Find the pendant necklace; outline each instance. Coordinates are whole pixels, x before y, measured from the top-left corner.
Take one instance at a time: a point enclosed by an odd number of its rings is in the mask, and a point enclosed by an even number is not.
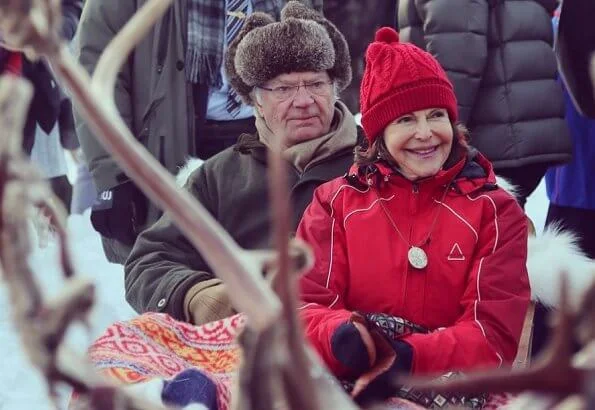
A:
[[[410,265],[416,269],[423,269],[427,267],[428,263],[428,257],[426,252],[421,248],[430,242],[431,235],[436,224],[440,211],[442,207],[438,206],[429,231],[425,239],[417,246],[412,244],[408,241],[397,227],[396,224],[390,214],[381,200],[378,201],[384,213],[395,231],[403,241],[407,244],[408,248],[407,258]],[[449,183],[446,187],[440,201],[443,202],[451,184]],[[380,199],[378,191],[376,191],[377,198]]]

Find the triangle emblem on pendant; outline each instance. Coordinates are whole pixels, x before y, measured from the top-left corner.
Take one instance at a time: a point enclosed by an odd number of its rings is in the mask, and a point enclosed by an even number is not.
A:
[[[460,247],[458,243],[455,243],[452,248],[449,255],[448,254],[447,260],[454,261],[462,261],[466,259],[464,254],[462,252]]]

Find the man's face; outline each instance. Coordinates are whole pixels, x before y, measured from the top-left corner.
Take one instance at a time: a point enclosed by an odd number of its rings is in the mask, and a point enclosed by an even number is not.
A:
[[[335,97],[331,80],[326,72],[296,72],[277,76],[260,87],[256,87],[258,95],[256,107],[270,129],[276,137],[282,138],[286,147],[322,136],[329,132],[334,112]]]

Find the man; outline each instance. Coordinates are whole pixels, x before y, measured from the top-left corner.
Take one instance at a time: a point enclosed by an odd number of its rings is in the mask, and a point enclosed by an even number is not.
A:
[[[518,189],[518,199],[523,208],[527,198],[538,185],[549,166],[568,162],[571,158],[571,144],[564,118],[564,101],[562,91],[556,81],[556,59],[552,49],[553,35],[550,19],[556,5],[556,0],[399,0],[398,23],[401,40],[413,43],[434,55],[445,69],[454,86],[459,106],[460,120],[470,128],[471,136],[470,142],[491,160],[498,175],[509,179]]]
[[[267,182],[267,149],[280,138],[287,142],[284,152],[294,171],[289,174],[294,229],[318,185],[346,172],[353,160],[353,149],[357,141],[357,128],[353,117],[344,104],[338,101],[336,94],[351,82],[350,56],[344,37],[333,25],[317,13],[297,2],[290,2],[283,8],[281,22],[275,22],[270,16],[260,13],[250,16],[226,55],[225,66],[231,85],[246,102],[255,107],[257,132],[253,135],[244,134],[236,145],[211,158],[192,174],[186,186],[243,248],[254,249],[270,247],[270,212]],[[125,266],[126,298],[138,312],[151,311],[165,312],[177,319],[199,324],[222,318],[233,313],[224,285],[212,272],[202,257],[182,235],[166,214],[154,225],[140,235]]]
[[[175,2],[164,16],[136,48],[119,74],[115,89],[116,105],[122,117],[136,138],[173,174],[188,156],[198,156],[205,159],[235,143],[239,133],[255,131],[252,108],[242,103],[229,84],[222,70],[223,53],[238,32],[244,16],[254,11],[264,11],[278,16],[281,1],[273,0],[181,0]],[[111,262],[123,263],[129,253],[138,233],[157,219],[161,212],[149,202],[110,156],[81,119],[77,115],[77,132],[99,195],[91,216],[94,228],[101,234],[106,255]],[[79,61],[91,73],[94,69],[102,51],[135,12],[145,4],[148,0],[87,0],[78,32]],[[314,0],[320,9],[322,0]]]

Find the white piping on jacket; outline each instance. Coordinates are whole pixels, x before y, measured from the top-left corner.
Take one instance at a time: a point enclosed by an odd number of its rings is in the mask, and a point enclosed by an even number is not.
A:
[[[339,187],[336,192],[333,196],[330,202],[331,214],[330,216],[332,220],[331,231],[331,240],[329,260],[329,265],[325,287],[328,289],[330,284],[333,262],[334,238],[334,229],[336,221],[334,215],[334,209],[333,205],[335,200],[339,194],[342,190],[347,188],[352,189],[360,193],[365,193],[369,191],[369,186],[363,191],[356,188],[348,184],[344,184]],[[335,301],[333,304],[337,302]]]
[[[483,335],[487,342],[492,348],[497,356],[499,360],[499,367],[503,364],[503,360],[501,355],[499,353],[491,344],[487,338],[485,331],[483,327],[478,318],[477,311],[477,305],[481,300],[480,283],[480,279],[484,257],[480,259],[478,268],[477,277],[476,290],[477,288],[477,298],[474,304],[474,320],[479,327]],[[491,255],[495,253],[499,240],[499,232],[498,221],[497,208],[492,198],[486,195],[480,195],[474,198],[473,198],[468,195],[465,196],[471,201],[475,201],[481,198],[487,198],[493,206],[494,212],[494,220],[496,232],[494,244]]]
[[[335,200],[339,194],[342,190],[347,188],[352,189],[360,193],[365,193],[369,191],[369,187],[362,191],[348,184],[345,184],[338,187],[337,191],[334,193],[330,202],[331,214],[330,216],[332,220],[331,228],[330,251],[329,264],[325,286],[326,289],[329,289],[333,264],[334,237],[335,220],[334,211],[333,205]],[[334,300],[329,304],[328,308],[332,308],[339,300],[339,295],[337,294]],[[320,305],[315,303],[309,303],[299,308],[299,309],[303,309],[311,305]]]
[[[378,198],[371,203],[367,208],[362,208],[351,211],[350,213],[346,215],[343,221],[343,227],[345,228],[346,223],[348,218],[354,214],[360,212],[364,212],[370,210],[374,205],[380,201],[387,201],[387,202],[395,198],[395,194],[393,194],[393,195],[387,198]]]
[[[479,239],[477,231],[472,227],[472,225],[459,214],[449,206],[442,202],[435,199],[434,200],[435,202],[445,207],[446,208],[454,215],[466,225],[473,233],[475,237],[475,242],[477,243]]]

